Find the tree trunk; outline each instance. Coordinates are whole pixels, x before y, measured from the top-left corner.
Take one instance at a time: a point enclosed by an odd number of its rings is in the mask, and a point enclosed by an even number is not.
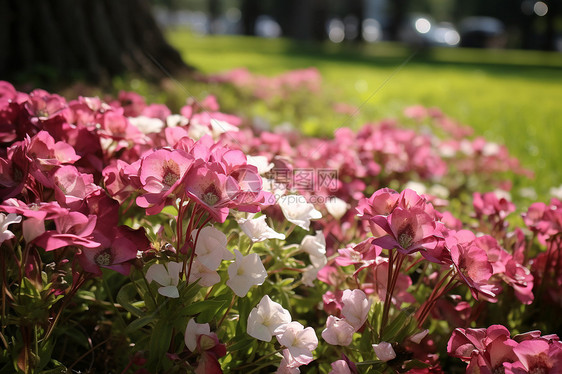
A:
[[[35,79],[50,82],[69,81],[78,77],[100,83],[106,83],[113,76],[127,72],[140,75],[148,79],[155,80],[165,77],[168,73],[175,75],[194,70],[183,62],[179,53],[166,42],[152,15],[148,0],[0,0],[0,56],[0,78],[12,81]]]

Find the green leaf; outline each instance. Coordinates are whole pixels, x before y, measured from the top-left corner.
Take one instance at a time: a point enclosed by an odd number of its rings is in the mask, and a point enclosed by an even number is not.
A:
[[[155,315],[153,314],[151,315],[139,318],[135,320],[128,325],[125,330],[125,333],[131,333],[136,331],[156,320],[159,318]]]
[[[416,360],[412,360],[405,362],[404,366],[403,366],[405,370],[408,370],[418,368],[426,368],[431,366],[430,364],[426,363]]]
[[[247,320],[252,307],[251,308],[251,303],[248,298],[244,297],[245,298],[238,298],[237,304],[239,315],[239,321],[237,325],[236,330],[237,334],[241,333],[245,334],[247,330]]]
[[[228,347],[228,352],[233,352],[244,349],[248,349],[249,348],[253,345],[257,344],[257,343],[256,339],[252,338],[253,337],[246,336]]]
[[[391,323],[384,329],[383,334],[380,341],[392,342],[397,341],[395,342],[400,342],[398,335],[401,330],[410,323],[412,318],[410,314],[401,310]]]
[[[149,361],[147,364],[150,372],[158,372],[160,367],[161,362],[169,348],[172,337],[173,327],[166,318],[161,318],[156,324],[153,329],[149,344]]]
[[[128,311],[135,316],[140,317],[144,314],[142,310],[133,305],[137,300],[133,299],[138,293],[134,284],[133,283],[129,283],[120,288],[118,293],[116,299],[119,304]]]
[[[361,335],[360,341],[359,343],[359,347],[362,353],[368,352],[372,352],[373,356],[374,354],[370,337],[370,334],[365,330]]]

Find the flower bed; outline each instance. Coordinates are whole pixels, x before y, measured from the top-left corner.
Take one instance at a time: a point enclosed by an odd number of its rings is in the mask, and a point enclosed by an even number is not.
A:
[[[341,127],[330,140],[303,136],[294,130],[261,130],[239,117],[222,112],[212,95],[200,103],[190,99],[177,115],[162,104],[149,104],[138,94],[123,91],[117,100],[81,97],[70,101],[39,89],[28,94],[16,91],[10,83],[0,81],[0,138],[4,146],[0,158],[0,225],[2,284],[1,372],[47,372],[184,373],[246,372],[417,373],[444,372],[466,372],[553,373],[561,372],[562,344],[554,333],[560,330],[561,292],[562,202],[557,199],[520,208],[509,200],[508,172],[529,175],[503,146],[471,136],[471,131],[435,109],[412,107],[404,112],[418,128],[407,127],[392,119],[366,124],[357,131]]]

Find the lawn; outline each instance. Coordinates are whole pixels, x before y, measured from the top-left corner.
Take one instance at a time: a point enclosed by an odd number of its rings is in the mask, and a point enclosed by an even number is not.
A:
[[[536,172],[535,181],[515,180],[515,187],[533,186],[541,198],[547,199],[550,187],[562,184],[562,172],[558,164],[562,158],[562,105],[562,54],[541,52],[453,49],[414,50],[391,43],[367,45],[320,45],[279,40],[227,36],[201,37],[182,31],[169,32],[169,41],[180,50],[186,61],[206,73],[213,73],[243,66],[257,74],[274,75],[292,69],[315,67],[322,73],[326,92],[342,101],[361,107],[361,115],[344,120],[321,124],[322,128],[335,129],[342,126],[356,127],[366,121],[399,116],[404,107],[415,104],[439,107],[448,115],[475,129],[475,134],[506,145],[513,154],[521,159],[523,164]]]

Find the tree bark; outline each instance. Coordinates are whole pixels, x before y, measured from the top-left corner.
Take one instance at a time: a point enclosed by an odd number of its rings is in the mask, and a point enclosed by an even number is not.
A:
[[[182,59],[179,53],[167,43],[152,14],[148,0],[0,0],[0,78],[12,81],[35,79],[50,82],[69,81],[77,77],[100,83],[109,82],[112,76],[127,73],[137,74],[151,80],[156,80],[164,77],[168,74],[176,75],[193,71]]]

